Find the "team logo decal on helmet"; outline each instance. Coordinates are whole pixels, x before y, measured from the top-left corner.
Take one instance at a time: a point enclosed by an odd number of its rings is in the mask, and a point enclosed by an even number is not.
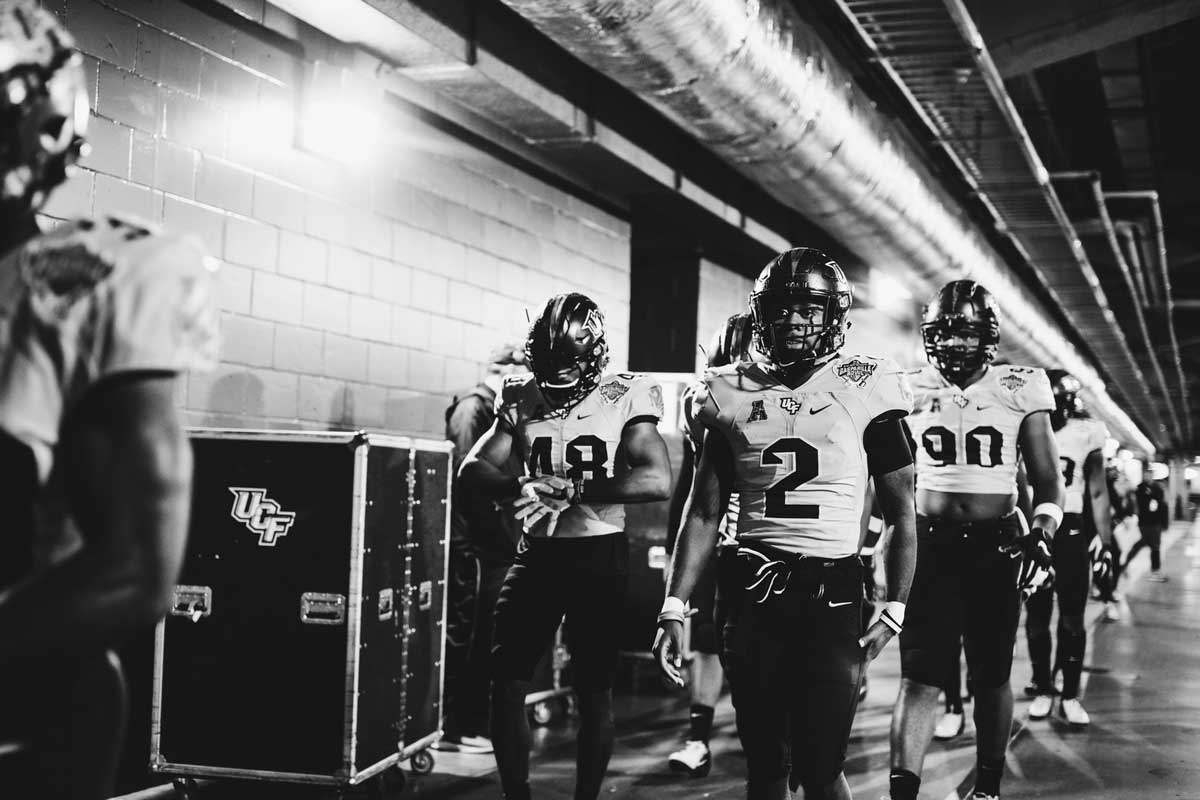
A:
[[[861,388],[877,368],[877,364],[854,359],[837,366],[834,371],[837,376],[847,383],[856,385]]]
[[[847,314],[852,302],[851,287],[841,267],[827,255],[819,250],[801,247],[782,252],[766,265],[760,273],[749,298],[755,347],[780,367],[810,366],[819,360],[836,354],[844,344]],[[791,305],[799,302],[814,302],[823,305],[822,321],[789,326],[799,333],[804,342],[798,346],[789,346],[788,342],[776,340],[775,326],[786,314]]]
[[[52,189],[62,182],[85,149],[84,139],[89,111],[82,57],[74,50],[75,42],[51,14],[29,0],[0,0],[0,116],[5,122],[0,144],[0,204],[19,213],[38,209]]]
[[[546,400],[560,410],[574,406],[597,387],[608,360],[608,354],[603,315],[596,303],[586,296],[578,293],[564,293],[550,297],[530,328],[525,347],[525,351],[534,380]]]
[[[957,280],[946,284],[925,308],[921,328],[927,357],[950,383],[961,383],[995,358],[999,340],[999,312],[990,291],[972,280]],[[970,339],[977,339],[975,343],[962,343]]]

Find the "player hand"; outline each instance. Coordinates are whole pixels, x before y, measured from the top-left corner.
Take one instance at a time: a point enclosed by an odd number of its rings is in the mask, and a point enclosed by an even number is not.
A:
[[[877,619],[858,641],[859,646],[863,649],[864,663],[869,663],[876,658],[887,644],[896,634],[894,630],[881,620]]]
[[[516,519],[522,522],[524,531],[528,532],[545,519],[548,525],[546,536],[553,536],[556,528],[559,515],[569,507],[574,496],[574,486],[570,481],[554,476],[542,476],[535,478],[521,478],[521,494],[513,503]]]
[[[1017,538],[1014,542],[1002,549],[1012,557],[1021,559],[1017,584],[1026,599],[1044,585],[1049,585],[1054,575],[1049,535],[1040,527],[1032,527],[1028,534]]]
[[[658,630],[653,647],[653,653],[661,673],[667,679],[675,686],[681,688],[685,685],[681,672],[683,659],[682,654],[683,626],[681,622],[670,620],[665,620],[658,623]]]
[[[1094,536],[1089,543],[1089,551],[1093,576],[1093,581],[1098,588],[1106,586],[1111,579],[1114,573],[1113,554],[1111,549],[1104,544],[1099,536]]]

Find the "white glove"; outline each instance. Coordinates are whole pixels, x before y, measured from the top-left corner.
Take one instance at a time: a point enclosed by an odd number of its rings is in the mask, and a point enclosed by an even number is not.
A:
[[[521,479],[521,494],[513,503],[516,518],[522,522],[523,530],[527,533],[543,520],[547,520],[547,537],[554,535],[559,515],[571,505],[576,495],[575,486],[571,481],[551,475]]]

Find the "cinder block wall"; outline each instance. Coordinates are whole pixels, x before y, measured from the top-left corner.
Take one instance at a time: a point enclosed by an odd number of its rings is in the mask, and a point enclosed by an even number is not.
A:
[[[379,91],[383,138],[376,154],[353,166],[297,148],[297,119],[303,119],[300,89],[315,62],[348,68],[354,51],[306,28],[261,0],[224,0],[240,18],[221,19],[178,0],[44,0],[72,30],[86,59],[93,114],[89,138],[94,149],[80,174],[54,195],[44,212],[53,219],[110,212],[133,214],[200,237],[220,260],[223,349],[217,371],[188,377],[179,398],[189,424],[254,427],[365,428],[441,435],[443,410],[450,395],[472,385],[482,374],[487,353],[498,341],[522,338],[531,314],[551,292],[573,289],[592,294],[606,312],[616,367],[627,363],[630,225],[406,114]],[[365,146],[350,137],[348,153]]]

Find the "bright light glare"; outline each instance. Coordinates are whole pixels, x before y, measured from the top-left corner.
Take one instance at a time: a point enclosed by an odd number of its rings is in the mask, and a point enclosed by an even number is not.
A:
[[[1151,477],[1155,480],[1162,480],[1168,478],[1170,473],[1168,465],[1162,462],[1151,462],[1150,467],[1150,471]]]
[[[346,72],[340,86],[314,85],[309,93],[302,118],[301,143],[304,148],[318,154],[344,163],[355,164],[365,163],[377,156],[379,151],[381,128],[379,112],[383,99],[379,92],[373,92]]]
[[[1119,442],[1116,438],[1109,437],[1106,441],[1102,452],[1105,459],[1111,460],[1116,456],[1119,448]]]
[[[233,113],[230,118],[230,138],[232,146],[236,149],[249,152],[277,154],[294,146],[295,140],[295,114],[286,103],[264,103],[255,107],[243,109],[240,113]]]
[[[900,281],[889,274],[878,269],[871,269],[869,273],[869,290],[872,307],[884,313],[894,316],[901,316],[907,314],[912,296],[911,291]]]

